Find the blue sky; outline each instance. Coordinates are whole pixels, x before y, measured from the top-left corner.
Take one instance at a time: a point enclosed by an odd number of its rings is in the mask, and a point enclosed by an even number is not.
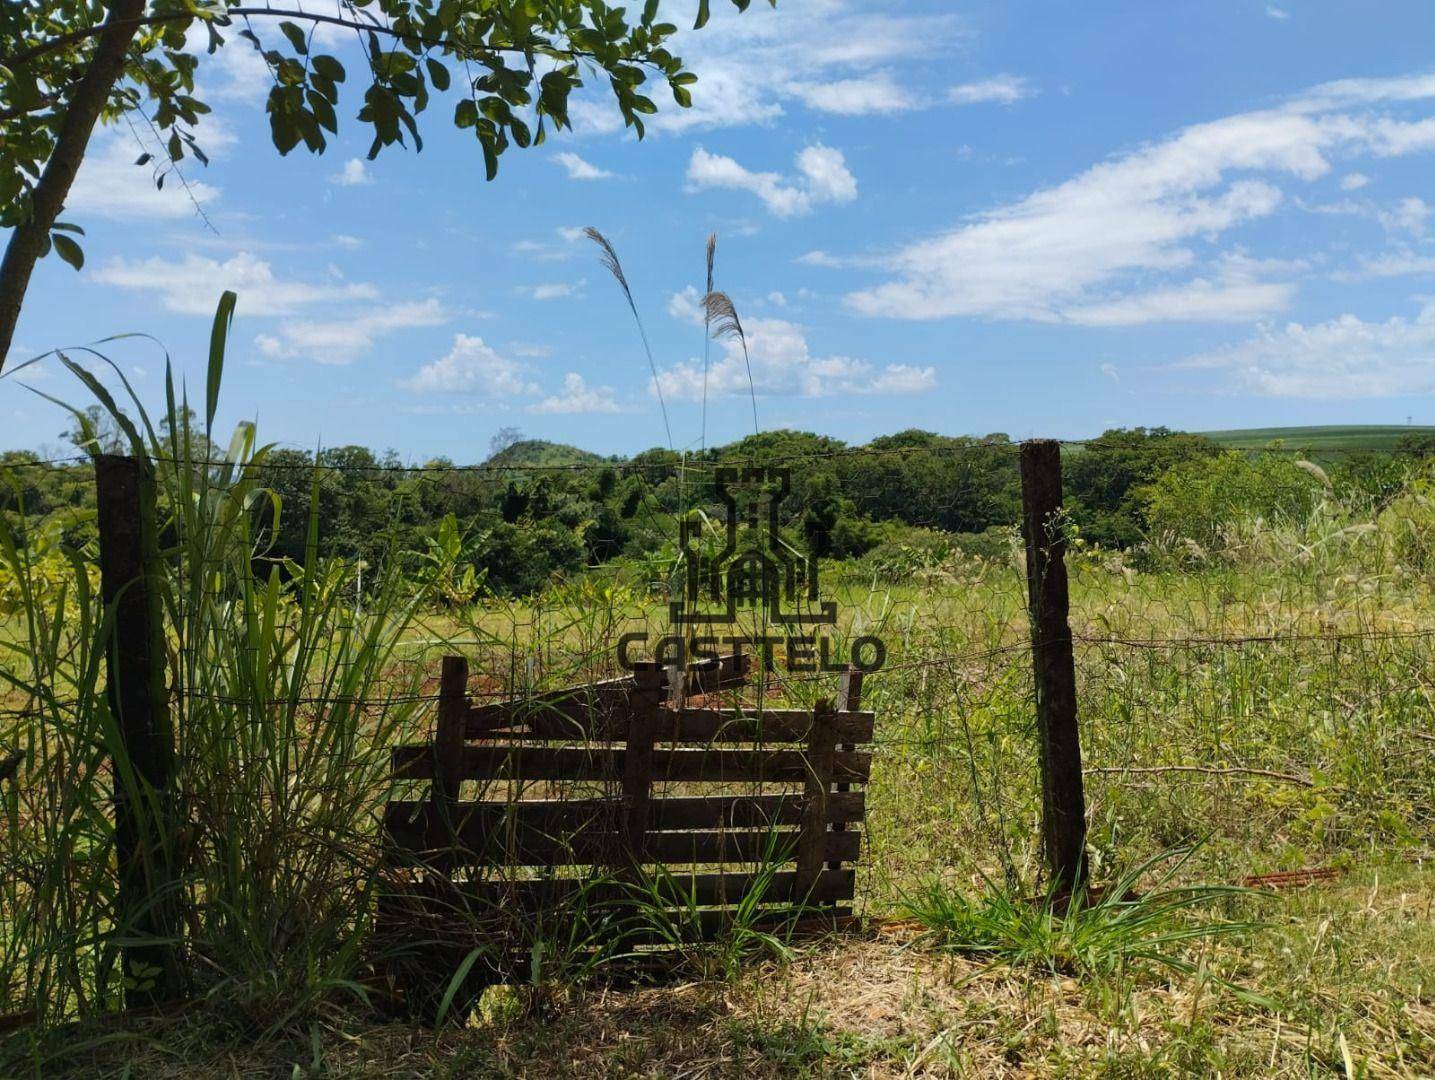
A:
[[[431,107],[421,155],[394,149],[367,163],[365,130],[351,121],[325,156],[276,155],[263,112],[266,72],[238,41],[202,70],[215,117],[200,134],[213,162],[155,190],[147,168],[134,168],[144,128],[121,124],[97,135],[66,216],[86,226],[87,267],[79,275],[52,257],[37,271],[12,357],[134,330],[158,337],[198,394],[213,303],[225,286],[240,292],[222,418],[258,418],[261,438],[306,447],[354,442],[397,449],[406,459],[480,460],[500,426],[605,452],[631,452],[666,441],[658,400],[629,312],[580,227],[598,226],[617,246],[652,340],[677,445],[700,441],[704,344],[696,310],[707,233],[718,233],[717,284],[732,295],[748,333],[760,426],[796,426],[858,441],[913,425],[948,433],[1083,436],[1114,425],[1161,424],[1190,429],[1305,423],[1432,423],[1435,385],[1435,6],[1419,3],[1002,3],[782,0],[741,15],[725,6],[679,50],[699,77],[692,111],[667,107],[639,144],[597,90],[575,106],[576,132],[504,157],[498,180],[486,184],[478,146],[450,126],[451,101]],[[32,370],[0,380],[1,446],[53,444],[65,418],[18,383],[80,400],[67,374]],[[747,371],[733,343],[713,343],[708,381],[708,442],[737,438],[753,428]],[[157,400],[163,355],[138,339],[105,348]],[[691,3],[670,3],[677,21],[690,22]]]

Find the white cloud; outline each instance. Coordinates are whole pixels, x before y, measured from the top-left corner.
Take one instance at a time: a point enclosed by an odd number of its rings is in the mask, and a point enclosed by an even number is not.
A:
[[[143,260],[113,259],[95,272],[95,279],[103,284],[156,293],[166,310],[187,315],[212,316],[221,292],[230,288],[238,294],[238,311],[264,316],[287,315],[314,304],[337,301],[375,301],[381,294],[372,284],[335,282],[313,283],[277,277],[269,263],[243,251],[224,262],[192,254],[171,262],[158,256]]]
[[[1274,4],[1267,4],[1265,11],[1266,15],[1273,19],[1282,21],[1290,19],[1290,13],[1282,8]]]
[[[582,228],[561,227],[554,230],[557,240],[546,240],[524,239],[515,243],[513,249],[515,253],[541,261],[566,261],[574,255],[574,245],[585,236]]]
[[[895,364],[879,368],[867,361],[839,355],[821,357],[812,355],[803,328],[784,319],[754,318],[743,321],[750,355],[745,360],[740,343],[728,338],[722,342],[724,354],[711,363],[705,379],[701,360],[689,360],[659,374],[659,383],[666,399],[700,401],[706,391],[708,398],[745,397],[754,391],[760,396],[788,396],[815,398],[836,394],[908,394],[930,390],[936,383],[934,368]],[[689,305],[697,290],[688,290],[669,299],[669,312],[679,319],[691,321],[695,311]]]
[[[689,190],[695,192],[713,187],[747,191],[757,196],[773,215],[785,218],[809,213],[817,205],[828,203],[848,203],[857,197],[857,181],[846,166],[844,156],[840,150],[816,144],[800,151],[794,160],[801,178],[786,178],[776,172],[753,172],[729,157],[711,153],[700,146],[694,149],[686,174]]]
[[[98,142],[84,159],[75,183],[66,199],[64,218],[73,219],[87,215],[123,220],[152,220],[181,219],[197,215],[196,204],[207,208],[219,199],[221,189],[189,175],[202,168],[190,157],[181,164],[186,185],[176,173],[166,176],[163,188],[156,188],[157,169],[167,168],[167,159],[137,167],[135,163],[146,148],[126,134],[116,131]],[[211,122],[205,134],[210,136],[205,151],[229,144],[229,136]]]
[[[385,307],[371,307],[345,318],[310,320],[287,320],[280,324],[277,336],[262,333],[255,340],[264,355],[276,358],[303,357],[323,364],[342,365],[350,363],[371,349],[377,337],[402,329],[440,325],[451,317],[436,299],[392,304]]]
[[[1008,205],[978,215],[897,252],[886,261],[892,279],[846,297],[850,307],[864,314],[913,319],[965,316],[1052,321],[1069,319],[1127,322],[1182,318],[1252,318],[1280,309],[1292,291],[1276,282],[1222,288],[1216,244],[1224,233],[1273,214],[1287,200],[1272,179],[1314,180],[1328,173],[1337,154],[1389,156],[1435,147],[1435,119],[1409,122],[1371,112],[1373,104],[1435,97],[1435,76],[1404,79],[1346,81],[1317,87],[1283,107],[1235,115],[1186,128],[1162,141],[1130,151]],[[1394,228],[1422,229],[1428,207],[1409,199],[1387,217]],[[1361,112],[1334,111],[1355,104]]]
[[[949,100],[956,104],[963,105],[991,103],[1009,105],[1036,95],[1037,91],[1025,77],[1004,74],[982,80],[951,87],[948,93]]]
[[[570,372],[565,375],[563,392],[548,397],[527,407],[528,412],[538,414],[609,414],[623,412],[622,408],[615,399],[611,386],[589,387],[579,373]]]
[[[853,264],[848,258],[836,256],[822,249],[815,249],[797,257],[793,261],[800,265],[832,269],[843,268]]]
[[[703,305],[703,296],[695,286],[687,286],[681,291],[670,295],[666,303],[666,311],[674,319],[700,326],[705,325],[705,315]]]
[[[811,108],[819,111],[849,116],[888,114],[919,108],[923,103],[922,99],[910,90],[899,86],[888,71],[876,75],[808,84],[799,84],[794,87],[796,95]]]
[[[772,123],[795,102],[827,112],[850,115],[895,111],[902,99],[919,108],[918,67],[924,63],[943,62],[972,35],[961,17],[953,13],[906,15],[860,0],[783,0],[774,8],[758,4],[745,14],[714,4],[712,21],[702,31],[690,32],[695,3],[679,4],[672,21],[683,27],[670,47],[698,77],[691,109],[664,109],[646,122],[649,131],[674,133]],[[597,88],[576,97],[571,110],[579,132],[612,133],[624,127],[610,96]],[[907,75],[904,86],[889,71]]]
[[[1294,298],[1296,285],[1286,282],[1266,282],[1250,279],[1237,280],[1197,278],[1189,282],[1126,296],[1120,296],[1094,303],[1063,308],[1060,314],[1064,320],[1080,325],[1097,326],[1127,326],[1158,322],[1190,321],[1250,323],[1267,314],[1287,308]]]
[[[775,306],[780,307],[786,307],[789,301],[783,292],[776,290],[772,290],[767,297],[768,301]]]
[[[528,366],[501,355],[479,337],[460,333],[455,335],[450,351],[444,356],[423,366],[413,376],[398,383],[402,388],[419,393],[478,393],[498,398],[537,394],[540,388],[527,379]]]
[[[153,293],[168,312],[211,318],[220,295],[226,288],[238,294],[237,312],[251,318],[280,318],[279,326],[255,336],[255,346],[269,358],[303,358],[327,364],[348,364],[370,349],[378,337],[400,329],[439,325],[452,317],[436,299],[392,302],[371,282],[346,282],[337,267],[330,266],[328,281],[312,282],[277,275],[270,263],[243,251],[222,262],[192,253],[177,261],[154,257],[143,260],[114,259],[97,269],[94,278],[104,285]],[[309,314],[314,308],[323,308],[322,318]]]
[[[366,186],[374,182],[365,162],[358,158],[350,158],[344,164],[340,172],[330,175],[330,181],[341,186]]]
[[[582,181],[592,181],[612,178],[616,174],[593,165],[575,153],[565,151],[554,155],[554,161],[566,170],[569,178]]]
[[[1369,177],[1362,173],[1358,172],[1352,172],[1343,177],[1340,182],[1340,188],[1344,191],[1353,191],[1361,189],[1370,183]]]
[[[1332,280],[1344,282],[1407,276],[1421,276],[1435,274],[1435,256],[1418,255],[1407,248],[1402,248],[1396,251],[1376,256],[1363,255],[1358,257],[1358,270],[1339,271],[1331,275]]]
[[[1121,382],[1119,371],[1116,365],[1109,362],[1101,364],[1099,368],[1101,374],[1117,383]]]
[[[796,165],[804,178],[813,203],[847,203],[856,199],[858,192],[856,179],[846,167],[845,158],[841,151],[819,144],[806,147],[797,154]]]
[[[1366,322],[1349,313],[1320,324],[1304,325],[1293,322],[1281,328],[1264,328],[1244,344],[1187,359],[1184,366],[1229,369],[1236,384],[1245,390],[1281,397],[1320,398],[1379,397],[1435,393],[1435,305],[1428,305],[1412,320],[1397,317],[1381,322]]]
[[[586,284],[586,279],[580,279],[577,283],[558,282],[542,283],[534,285],[517,287],[518,292],[536,301],[550,301],[580,296]]]
[[[1379,217],[1383,224],[1392,231],[1407,231],[1417,234],[1423,234],[1431,212],[1431,207],[1418,197],[1411,196],[1402,200],[1394,210],[1385,212]]]

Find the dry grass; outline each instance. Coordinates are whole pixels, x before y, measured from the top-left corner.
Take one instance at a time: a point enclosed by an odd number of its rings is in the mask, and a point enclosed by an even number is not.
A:
[[[466,1028],[435,1033],[402,1025],[366,1025],[340,1011],[302,1035],[256,1047],[225,1034],[221,1020],[199,1008],[178,1019],[133,1025],[126,1041],[48,1067],[46,1076],[97,1076],[248,1078],[284,1076],[573,1078],[590,1077],[776,1078],[781,1077],[1310,1076],[1427,1077],[1435,1073],[1435,869],[1427,865],[1374,868],[1284,894],[1267,927],[1241,941],[1210,948],[1207,967],[1274,999],[1275,1009],[1246,1002],[1209,980],[1110,982],[1044,976],[933,954],[903,925],[807,946],[788,965],[756,967],[732,982],[708,982],[625,991],[497,992]]]

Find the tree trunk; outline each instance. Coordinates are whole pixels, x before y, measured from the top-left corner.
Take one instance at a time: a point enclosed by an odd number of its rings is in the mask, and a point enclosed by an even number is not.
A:
[[[0,371],[8,357],[15,329],[34,266],[44,252],[51,229],[63,207],[79,169],[97,121],[123,72],[129,48],[141,24],[139,20],[144,13],[145,0],[110,0],[106,22],[85,75],[74,88],[53,152],[31,194],[31,216],[12,231],[0,269]]]

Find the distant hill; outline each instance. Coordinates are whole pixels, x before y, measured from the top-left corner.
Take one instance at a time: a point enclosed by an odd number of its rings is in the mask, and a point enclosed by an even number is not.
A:
[[[594,464],[609,460],[600,455],[571,445],[535,439],[517,441],[490,457],[485,464],[499,466],[515,467],[534,466],[545,467]]]
[[[1400,425],[1327,425],[1318,426],[1276,427],[1206,431],[1198,433],[1222,445],[1235,449],[1260,449],[1279,439],[1288,449],[1308,449],[1314,451],[1391,450],[1402,435],[1416,435],[1435,436],[1435,427]]]

